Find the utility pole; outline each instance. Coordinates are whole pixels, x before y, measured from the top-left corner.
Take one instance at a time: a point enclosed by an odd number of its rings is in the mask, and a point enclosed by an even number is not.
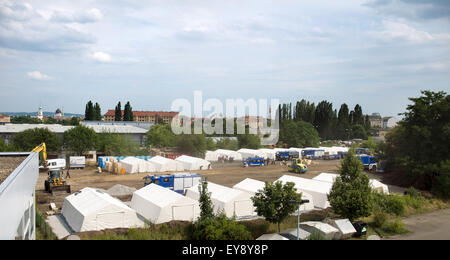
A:
[[[291,200],[290,203],[295,204],[299,205],[298,206],[298,216],[297,233],[297,240],[300,240],[300,207],[302,204],[309,203],[309,200],[300,200],[302,201]]]

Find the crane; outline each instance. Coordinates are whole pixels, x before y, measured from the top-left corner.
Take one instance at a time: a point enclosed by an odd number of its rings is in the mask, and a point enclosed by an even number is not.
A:
[[[53,169],[49,171],[48,172],[48,178],[45,182],[45,191],[50,192],[48,193],[53,193],[54,190],[64,190],[68,193],[70,193],[71,192],[70,185],[67,185],[66,180],[65,182],[62,178],[62,174],[60,169]],[[36,153],[42,152],[43,159],[44,163],[44,168],[47,168],[47,156],[46,145],[43,141],[43,143],[33,149],[31,152],[38,152]]]

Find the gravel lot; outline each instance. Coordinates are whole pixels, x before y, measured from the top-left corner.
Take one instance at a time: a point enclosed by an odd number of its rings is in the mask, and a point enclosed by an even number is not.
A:
[[[21,156],[13,156],[15,157],[9,156],[1,156],[0,159],[0,184],[20,165],[25,159],[27,157]]]

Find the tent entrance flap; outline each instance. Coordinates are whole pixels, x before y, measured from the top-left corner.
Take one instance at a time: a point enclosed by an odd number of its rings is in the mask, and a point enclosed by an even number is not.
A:
[[[178,205],[172,206],[172,220],[178,220],[193,221],[195,217],[195,205],[193,204],[189,204],[187,205]]]

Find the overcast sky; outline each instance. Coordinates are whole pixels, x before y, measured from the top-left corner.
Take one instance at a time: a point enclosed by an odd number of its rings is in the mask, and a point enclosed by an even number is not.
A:
[[[404,112],[409,98],[419,96],[422,89],[450,91],[450,0],[347,0],[343,1],[247,0],[113,0],[40,0],[18,1],[0,0],[0,112],[35,112],[41,104],[46,112],[64,107],[64,112],[83,113],[88,100],[100,103],[103,112],[114,108],[118,101],[131,101],[134,110],[169,110],[173,100],[180,98],[192,99],[194,90],[202,90],[204,98],[256,98],[277,98],[284,102],[294,102],[303,98],[317,103],[325,99],[332,102],[337,110],[344,101],[352,109],[358,102],[366,113],[378,112],[386,116]]]

